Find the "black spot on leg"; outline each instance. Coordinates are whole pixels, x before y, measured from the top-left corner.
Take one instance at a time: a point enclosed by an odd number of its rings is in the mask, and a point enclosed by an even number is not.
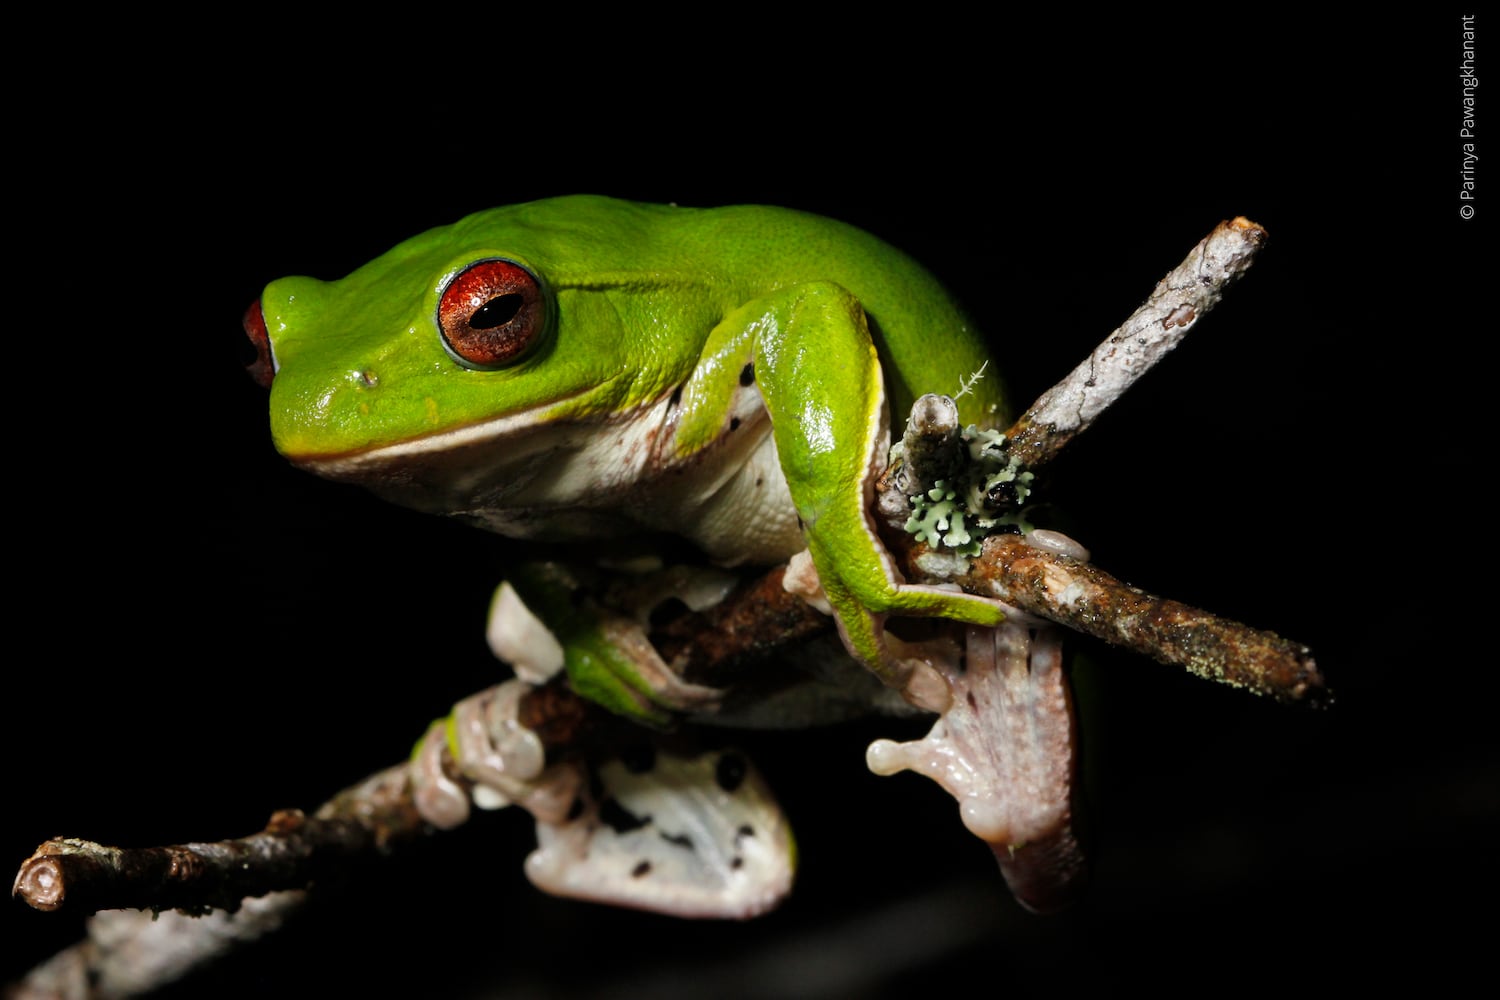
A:
[[[736,856],[731,859],[730,866],[732,870],[737,870],[743,867],[744,862],[742,857]]]
[[[679,385],[673,392],[669,401],[669,408],[675,408],[680,405],[683,390],[683,386]]]
[[[662,840],[674,846],[684,848],[692,852],[696,852],[696,847],[691,837],[685,834],[670,834],[663,832],[659,834]]]
[[[732,793],[742,784],[747,772],[746,760],[737,754],[725,753],[718,760],[715,770],[715,781],[723,791]]]
[[[631,872],[631,877],[639,879],[648,874],[653,869],[650,861],[642,860],[635,865]]]
[[[743,824],[736,830],[736,838],[754,837],[755,833],[752,826],[748,824]]]
[[[617,834],[623,834],[643,827],[651,822],[651,816],[638,817],[628,811],[614,799],[610,797],[601,804],[599,812],[600,820],[608,826]]]
[[[977,701],[972,691],[971,691],[966,694],[966,700],[971,710],[977,711]]]
[[[741,422],[739,417],[732,417],[730,424],[730,431],[737,430]]]
[[[753,363],[747,363],[742,369],[739,376],[739,384],[743,387],[748,387],[754,383],[755,379],[754,368]]]

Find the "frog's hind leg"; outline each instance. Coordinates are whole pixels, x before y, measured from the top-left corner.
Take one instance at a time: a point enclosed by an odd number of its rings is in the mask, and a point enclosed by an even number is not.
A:
[[[538,888],[553,894],[695,918],[748,918],[774,907],[791,889],[796,853],[789,826],[772,794],[749,760],[734,750],[680,753],[644,744],[639,752],[593,762],[572,758],[547,766],[539,738],[518,722],[520,700],[535,688],[523,681],[512,680],[458,703],[449,719],[436,721],[418,745],[409,772],[417,811],[430,823],[446,830],[466,822],[474,805],[490,809],[517,804],[535,817],[538,846],[526,860],[526,875]]]
[[[527,877],[548,893],[693,918],[749,918],[773,908],[791,890],[796,852],[789,826],[768,787],[748,759],[733,749],[683,755],[657,748],[648,754],[600,763],[580,794],[580,806],[562,823],[537,823],[538,847],[526,860]]]
[[[1002,603],[960,591],[906,584],[877,533],[870,511],[876,478],[885,467],[889,449],[888,418],[882,368],[861,302],[844,288],[824,281],[782,288],[754,305],[759,321],[755,371],[771,420],[779,458],[814,564],[849,651],[890,686],[902,690],[913,703],[932,709],[931,696],[912,689],[914,665],[894,652],[882,626],[887,615],[943,618],[986,627],[996,627],[1008,614]]]

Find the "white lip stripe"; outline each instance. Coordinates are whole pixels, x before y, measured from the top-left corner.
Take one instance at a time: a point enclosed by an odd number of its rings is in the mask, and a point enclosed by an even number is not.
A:
[[[314,457],[296,460],[299,465],[318,474],[335,478],[366,466],[383,464],[395,460],[430,454],[438,454],[455,449],[535,432],[538,427],[546,422],[547,413],[568,400],[566,398],[473,424],[359,452],[327,458]]]
[[[685,455],[678,453],[676,435],[680,413],[671,391],[635,409],[588,420],[556,415],[557,402],[460,428],[354,454],[298,460],[297,464],[327,478],[361,483],[394,501],[420,507],[422,501],[448,490],[449,511],[510,537],[610,537],[629,527],[683,536],[723,565],[783,560],[803,546],[759,391],[753,387],[738,391],[723,416],[727,430],[706,447]],[[444,462],[445,455],[471,451],[473,463]]]

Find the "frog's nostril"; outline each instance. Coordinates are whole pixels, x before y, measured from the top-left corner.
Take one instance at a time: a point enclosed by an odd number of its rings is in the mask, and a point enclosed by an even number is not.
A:
[[[260,301],[257,298],[245,312],[243,320],[243,327],[253,354],[246,362],[245,366],[248,373],[255,382],[265,388],[270,389],[275,373],[275,365],[271,341],[265,324]]]

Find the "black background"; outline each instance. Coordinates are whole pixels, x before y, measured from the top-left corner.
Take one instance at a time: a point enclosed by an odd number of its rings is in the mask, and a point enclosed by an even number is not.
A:
[[[1243,213],[1272,234],[1261,260],[1184,346],[1064,456],[1051,489],[1099,564],[1133,583],[1309,643],[1338,697],[1322,714],[1281,707],[1079,640],[1092,893],[1074,913],[1046,920],[1022,914],[935,785],[866,773],[863,747],[891,724],[745,737],[799,831],[800,884],[782,910],[751,924],[695,924],[541,897],[520,874],[531,826],[521,814],[489,815],[325,899],[292,929],[171,995],[259,996],[293,982],[430,995],[880,995],[980,981],[997,991],[1268,986],[1290,993],[1412,976],[1432,987],[1465,969],[1485,940],[1498,824],[1487,527],[1472,481],[1487,462],[1492,273],[1474,259],[1499,198],[1458,220],[1458,16],[1428,12],[1413,25],[1067,24],[794,31],[758,38],[620,46],[609,60],[575,51],[577,27],[442,26],[431,49],[331,63],[330,40],[281,29],[235,53],[69,54],[88,100],[33,93],[18,134],[29,167],[14,202],[10,423],[12,650],[7,690],[5,848],[16,863],[54,834],[134,846],[239,836],[403,757],[427,720],[499,674],[482,641],[484,607],[507,562],[507,544],[289,469],[268,445],[264,396],[237,368],[240,312],[280,274],[342,275],[406,236],[486,206],[581,190],[680,204],[776,203],[836,216],[888,239],[933,268],[987,330],[1017,399],[1030,400],[1086,355],[1218,220]],[[4,917],[6,979],[78,936],[82,919],[9,904]]]

